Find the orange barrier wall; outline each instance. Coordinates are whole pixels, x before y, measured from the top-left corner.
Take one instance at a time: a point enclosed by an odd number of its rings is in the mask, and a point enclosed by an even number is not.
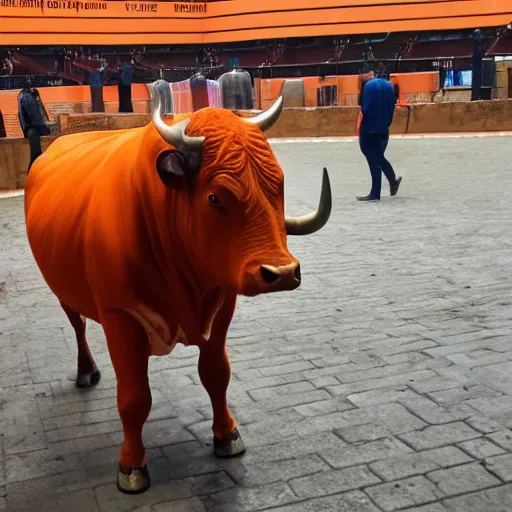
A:
[[[344,76],[310,77],[304,77],[302,80],[304,84],[304,95],[305,99],[304,107],[318,106],[317,97],[317,89],[320,87],[337,85],[337,105],[357,105],[360,86],[360,75],[342,75]],[[399,85],[400,93],[400,104],[414,103],[420,101],[424,102],[432,101],[433,96],[440,88],[438,72],[419,72],[417,73],[397,73],[391,75]],[[274,79],[255,79],[255,108],[265,109],[272,104],[280,93],[285,78],[278,78]]]
[[[322,36],[344,34],[456,29],[505,25],[512,19],[512,2],[508,0],[369,0],[352,0],[348,6],[339,0],[318,0],[313,3],[309,0],[259,0],[232,0],[209,3],[184,3],[137,1],[128,2],[85,0],[2,0],[0,7],[0,45],[28,45],[73,44],[88,45],[113,44],[172,44],[215,43],[289,37]]]
[[[73,113],[78,112],[83,113],[91,111],[90,86],[63,86],[57,87],[38,88],[42,101],[51,120],[55,120],[57,115],[63,113]],[[22,136],[18,118],[17,96],[20,90],[0,91],[0,111],[2,112],[8,137]],[[132,103],[135,112],[147,112],[148,108],[149,93],[146,84],[132,84]],[[117,86],[104,86],[103,93],[106,112],[118,112],[118,91]]]
[[[442,133],[496,131],[512,131],[512,100],[434,103],[402,106],[397,107],[391,128],[392,134]],[[359,110],[356,106],[307,108],[284,108],[278,122],[265,134],[269,137],[326,137],[355,135],[355,128]],[[13,138],[2,138],[0,142],[0,189],[23,188],[29,158],[29,145],[27,139]],[[131,128],[145,125],[149,120],[149,115],[131,114],[79,114],[67,116],[65,133],[73,133],[98,129],[108,129]],[[42,137],[44,150],[56,137]],[[239,115],[247,116],[254,115],[254,111],[241,111]]]

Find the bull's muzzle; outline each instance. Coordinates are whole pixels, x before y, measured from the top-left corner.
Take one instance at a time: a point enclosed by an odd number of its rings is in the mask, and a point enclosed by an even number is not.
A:
[[[263,282],[269,292],[278,291],[293,290],[299,287],[301,283],[301,276],[300,265],[297,261],[290,264],[282,266],[262,265],[260,268],[260,275]]]

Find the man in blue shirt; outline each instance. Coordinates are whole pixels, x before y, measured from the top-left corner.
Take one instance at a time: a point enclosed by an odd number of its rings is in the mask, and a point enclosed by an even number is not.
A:
[[[365,85],[362,97],[359,130],[359,141],[361,150],[368,162],[372,178],[372,187],[369,195],[356,198],[361,201],[380,201],[381,192],[382,171],[389,181],[391,197],[397,194],[402,177],[397,178],[391,165],[384,156],[389,139],[389,128],[392,122],[397,99],[394,87],[384,75],[380,74],[369,80]]]

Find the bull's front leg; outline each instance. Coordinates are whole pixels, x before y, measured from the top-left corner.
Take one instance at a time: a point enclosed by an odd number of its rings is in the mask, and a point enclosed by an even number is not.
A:
[[[147,461],[142,438],[142,430],[151,408],[152,400],[148,377],[149,346],[145,332],[138,322],[126,313],[119,311],[104,313],[101,317],[102,324],[107,340],[108,348],[117,378],[117,399],[119,413],[122,421],[124,436],[124,440],[120,456],[117,484],[119,490],[128,494],[137,494],[146,491],[150,486],[150,479],[147,467]]]
[[[241,455],[245,452],[245,447],[237,428],[237,424],[229,409],[227,402],[227,391],[231,374],[229,361],[226,348],[226,341],[227,331],[233,315],[237,297],[234,295],[227,300],[219,312],[212,327],[212,331],[209,340],[201,345],[198,366],[199,376],[204,387],[210,396],[213,412],[213,430],[214,454],[219,457],[233,457]]]

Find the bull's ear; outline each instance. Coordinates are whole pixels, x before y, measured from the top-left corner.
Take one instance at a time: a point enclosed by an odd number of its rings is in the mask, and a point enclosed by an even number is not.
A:
[[[187,173],[187,163],[184,156],[179,152],[175,150],[168,150],[161,153],[160,154],[157,159],[156,164],[157,171],[160,178],[165,185],[170,187],[180,185],[184,177]]]

